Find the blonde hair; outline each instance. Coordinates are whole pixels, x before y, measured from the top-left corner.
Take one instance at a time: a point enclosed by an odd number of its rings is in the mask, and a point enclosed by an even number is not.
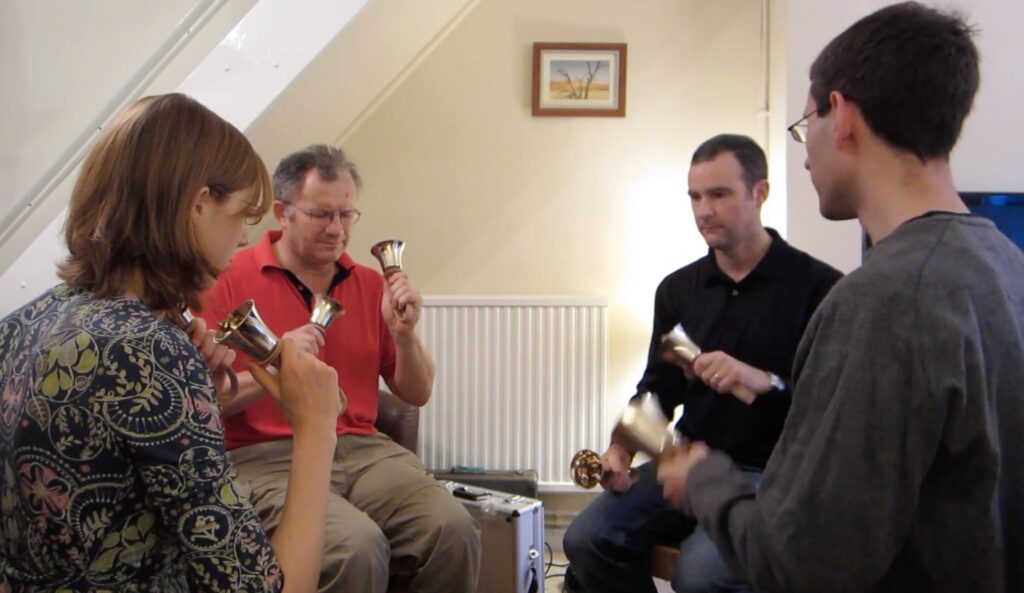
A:
[[[64,231],[70,255],[59,267],[59,276],[69,284],[89,291],[100,297],[119,296],[130,281],[140,280],[143,302],[152,310],[174,309],[184,304],[195,307],[208,278],[218,272],[200,252],[192,224],[191,207],[194,196],[205,186],[217,200],[227,200],[230,193],[255,186],[259,200],[248,211],[249,216],[264,216],[273,203],[273,188],[264,163],[241,132],[195,100],[179,93],[142,98],[122,112],[105,130],[85,160],[73,192]]]

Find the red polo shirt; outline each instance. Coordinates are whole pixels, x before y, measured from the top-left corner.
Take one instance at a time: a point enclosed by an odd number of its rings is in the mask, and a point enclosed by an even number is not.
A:
[[[326,343],[319,357],[337,370],[340,385],[348,399],[348,409],[338,420],[337,433],[372,434],[375,430],[379,376],[391,381],[395,367],[395,345],[380,310],[384,287],[381,273],[353,261],[346,251],[338,260],[346,275],[331,291],[331,296],[343,305],[346,314],[335,317],[326,334]],[[246,299],[254,299],[260,317],[277,336],[309,322],[310,306],[275,256],[272,244],[281,238],[281,230],[270,230],[254,246],[237,252],[214,286],[202,296],[202,315],[212,328]],[[234,416],[224,418],[227,449],[293,436],[292,430],[273,399],[269,394]],[[236,370],[244,370],[239,361],[235,365]]]

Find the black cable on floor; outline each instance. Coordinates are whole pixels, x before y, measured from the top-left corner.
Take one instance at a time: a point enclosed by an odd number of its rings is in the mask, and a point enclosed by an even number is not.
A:
[[[549,571],[552,567],[565,568],[569,567],[569,563],[558,563],[554,562],[554,558],[553,549],[548,542],[545,542],[545,548],[548,555],[548,559],[545,564],[545,580],[547,580]],[[564,574],[560,576],[564,576]]]

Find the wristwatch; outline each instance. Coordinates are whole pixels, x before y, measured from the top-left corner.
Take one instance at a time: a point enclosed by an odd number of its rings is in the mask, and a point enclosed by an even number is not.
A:
[[[786,385],[784,381],[777,375],[769,371],[767,373],[769,380],[770,385],[773,390],[782,391],[786,390]]]

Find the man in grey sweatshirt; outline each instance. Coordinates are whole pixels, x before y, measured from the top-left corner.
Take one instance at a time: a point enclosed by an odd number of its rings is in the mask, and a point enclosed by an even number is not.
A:
[[[824,217],[836,220],[858,218],[873,243],[862,266],[837,284],[812,317],[796,355],[793,376],[796,382],[790,414],[757,491],[745,482],[728,457],[698,443],[661,461],[658,474],[669,500],[692,511],[727,560],[764,591],[877,591],[1022,592],[1024,583],[1024,255],[987,220],[970,215],[955,189],[948,159],[978,87],[978,56],[970,27],[959,18],[912,2],[884,8],[857,22],[828,45],[812,65],[806,115],[789,129],[796,140],[807,143],[807,163]]]

